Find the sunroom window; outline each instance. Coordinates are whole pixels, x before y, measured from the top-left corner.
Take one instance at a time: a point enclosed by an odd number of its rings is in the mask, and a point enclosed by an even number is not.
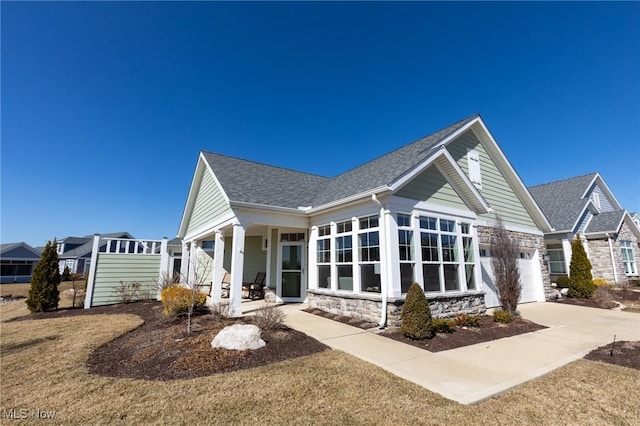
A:
[[[636,265],[633,251],[633,247],[631,241],[621,241],[620,243],[622,254],[624,273],[627,275],[636,275],[638,274]]]
[[[548,244],[547,247],[547,252],[549,259],[548,264],[550,273],[555,274],[566,274],[567,272],[565,258],[563,249],[562,244]]]
[[[318,274],[318,287],[323,288],[330,288],[331,284],[331,250],[330,225],[319,226],[318,229],[317,252],[316,259]]]
[[[353,291],[353,251],[352,236],[350,233],[352,229],[351,221],[346,221],[336,224],[337,235],[335,239],[336,268],[337,276],[337,288],[340,290]]]
[[[402,293],[406,293],[411,285],[414,281],[414,268],[415,262],[413,248],[413,231],[411,227],[411,216],[406,214],[398,214],[397,218],[398,230],[399,256],[400,263],[401,289]]]
[[[361,291],[368,292],[381,293],[380,249],[379,232],[378,230],[379,220],[377,215],[361,218],[359,221],[360,226],[359,239],[359,261],[360,271]]]

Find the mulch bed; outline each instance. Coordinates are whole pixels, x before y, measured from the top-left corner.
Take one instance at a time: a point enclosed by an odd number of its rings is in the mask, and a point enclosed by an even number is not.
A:
[[[583,358],[594,361],[599,361],[613,364],[635,369],[640,370],[640,341],[628,342],[630,341],[620,341],[595,349]]]
[[[456,331],[452,333],[438,333],[431,339],[419,340],[415,340],[405,337],[398,328],[389,329],[380,335],[433,352],[438,352],[512,336],[548,328],[522,318],[515,318],[513,322],[509,324],[503,324],[494,321],[492,316],[481,316],[480,327],[470,327],[464,328],[456,327]]]
[[[186,335],[186,323],[184,319],[167,320],[161,313],[162,305],[158,302],[147,301],[120,305],[97,307],[86,310],[82,309],[62,310],[33,314],[19,319],[39,319],[101,314],[134,314],[139,316],[145,321],[142,326],[111,341],[100,347],[91,354],[87,362],[88,369],[91,373],[113,377],[124,377],[151,380],[187,379],[266,365],[276,362],[329,350],[327,346],[301,332],[285,327],[275,330],[262,331],[261,338],[267,343],[265,347],[252,351],[237,351],[222,349],[212,349],[210,345],[216,334],[226,326],[239,323],[251,323],[251,318],[238,318],[219,320],[208,314],[195,316],[192,320],[192,333]]]
[[[616,301],[628,306],[631,305],[636,305],[640,303],[640,292],[627,289],[612,289],[608,292],[612,295],[612,300]],[[619,306],[615,303],[607,304],[600,304],[593,299],[583,298],[563,297],[565,298],[553,300],[553,302],[573,305],[590,307],[602,309],[610,309]]]

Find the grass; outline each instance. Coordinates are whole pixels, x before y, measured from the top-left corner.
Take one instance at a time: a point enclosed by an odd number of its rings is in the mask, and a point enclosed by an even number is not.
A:
[[[30,283],[14,283],[10,284],[0,284],[0,296],[6,296],[10,295],[13,297],[28,297],[30,287]],[[73,289],[72,281],[64,281],[57,287],[60,293],[59,308],[67,308],[72,306],[72,295],[69,293],[62,293],[66,290]],[[84,289],[86,284],[85,280],[80,280],[75,283],[77,289]],[[83,295],[76,298],[76,306],[81,306],[84,301]]]
[[[91,351],[100,345],[140,325],[142,320],[132,315],[92,316],[1,323],[0,412],[20,408],[56,411],[56,423],[75,424],[148,423],[160,424],[452,424],[634,424],[640,416],[640,371],[584,360],[577,361],[488,401],[472,406],[458,404],[339,351],[330,351],[254,369],[189,380],[158,382],[100,377],[88,374],[84,365]],[[25,314],[24,302],[13,302],[0,307],[1,320]]]

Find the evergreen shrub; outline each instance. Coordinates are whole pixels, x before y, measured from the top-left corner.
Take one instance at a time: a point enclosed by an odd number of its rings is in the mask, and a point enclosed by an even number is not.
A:
[[[417,283],[413,283],[407,293],[401,313],[401,333],[407,337],[415,340],[419,340],[433,337],[434,333],[430,308],[423,290]]]
[[[569,285],[569,289],[568,296],[576,298],[592,298],[596,287],[593,282],[593,278],[591,272],[592,266],[587,256],[579,233],[572,242],[572,255],[570,264]]]
[[[57,249],[57,243],[55,239],[52,244],[51,240],[47,243],[39,261],[33,271],[29,293],[26,303],[30,312],[41,312],[53,309],[57,309],[59,300],[59,294],[58,285],[60,284],[61,278],[59,271]]]

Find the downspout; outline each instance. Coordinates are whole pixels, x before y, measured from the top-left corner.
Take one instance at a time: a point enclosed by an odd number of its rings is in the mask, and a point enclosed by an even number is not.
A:
[[[607,233],[605,234],[608,240],[609,247],[612,266],[614,277],[614,283],[618,285],[618,278],[614,254],[612,241],[611,236]]]
[[[386,275],[382,281],[381,289],[382,293],[382,302],[381,317],[379,325],[379,329],[385,329],[387,320],[388,288],[388,284],[389,276],[388,271],[389,265],[386,265],[385,269]],[[388,242],[386,238],[387,229],[386,226],[386,216],[384,207],[377,197],[375,193],[371,195],[372,201],[376,203],[380,208],[380,215],[382,223],[381,233],[382,241],[385,241],[385,257],[388,250],[389,250],[389,247],[386,247]]]

